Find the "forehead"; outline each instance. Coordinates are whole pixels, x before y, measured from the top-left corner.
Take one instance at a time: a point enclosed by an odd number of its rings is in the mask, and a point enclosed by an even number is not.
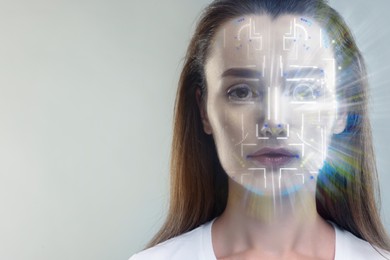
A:
[[[295,15],[282,15],[276,18],[266,15],[249,15],[230,20],[222,25],[218,30],[213,40],[210,55],[208,60],[215,65],[217,63],[220,69],[227,69],[233,67],[252,67],[260,69],[276,67],[285,65],[284,70],[287,66],[316,67],[329,68],[334,62],[334,57],[331,45],[326,33],[314,19]]]

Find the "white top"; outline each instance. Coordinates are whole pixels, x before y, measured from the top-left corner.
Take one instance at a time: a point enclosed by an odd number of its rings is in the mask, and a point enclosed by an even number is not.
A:
[[[151,260],[155,259],[184,260],[217,260],[213,250],[211,234],[211,228],[215,219],[206,223],[193,230],[163,242],[153,247],[131,256],[129,260]],[[390,253],[381,251],[386,257],[386,258],[380,254],[367,242],[358,238],[348,231],[342,230],[332,223],[335,229],[336,239],[335,256],[335,260],[377,260],[390,259]]]

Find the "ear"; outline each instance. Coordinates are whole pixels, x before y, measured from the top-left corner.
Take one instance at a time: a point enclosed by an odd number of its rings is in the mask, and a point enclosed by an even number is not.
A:
[[[338,113],[335,122],[333,129],[333,134],[338,134],[342,133],[345,129],[347,124],[348,114],[347,112],[340,112],[342,113]]]
[[[205,105],[202,100],[202,96],[201,91],[199,87],[197,87],[195,95],[196,95],[196,99],[197,103],[199,109],[202,122],[204,131],[205,133],[210,135],[212,134],[212,130],[208,117],[207,112],[205,108]]]

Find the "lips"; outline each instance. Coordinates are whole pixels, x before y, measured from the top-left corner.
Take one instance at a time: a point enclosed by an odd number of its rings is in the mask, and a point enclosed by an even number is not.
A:
[[[274,148],[266,147],[259,150],[254,153],[247,156],[248,161],[249,160],[253,160],[258,162],[262,165],[267,166],[276,166],[274,167],[281,166],[287,164],[294,159],[300,158],[297,154],[285,149],[281,148]]]

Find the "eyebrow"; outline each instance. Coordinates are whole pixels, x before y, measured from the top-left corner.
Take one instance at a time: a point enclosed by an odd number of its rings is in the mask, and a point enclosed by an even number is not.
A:
[[[323,69],[319,68],[315,67],[317,68],[303,68],[295,69],[284,72],[284,77],[287,78],[296,78],[309,77],[307,76],[313,77],[317,77],[319,76],[324,77],[324,73],[325,74]]]
[[[258,79],[262,77],[262,73],[259,71],[251,69],[243,68],[232,68],[227,70],[222,73],[221,77],[227,77],[231,76],[232,77],[249,78],[253,78]]]

